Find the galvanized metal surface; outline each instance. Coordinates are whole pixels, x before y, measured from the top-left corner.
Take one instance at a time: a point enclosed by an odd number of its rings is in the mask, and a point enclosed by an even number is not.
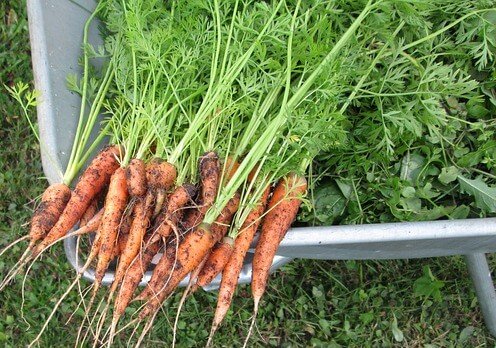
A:
[[[297,228],[290,230],[281,244],[273,268],[277,268],[295,258],[330,259],[385,259],[412,258],[455,255],[466,255],[469,268],[489,330],[496,335],[496,303],[494,287],[484,253],[496,251],[496,219],[474,219],[468,220],[341,226],[310,228]],[[85,21],[96,3],[92,0],[27,0],[34,72],[36,88],[41,91],[41,101],[38,106],[38,119],[40,128],[43,168],[48,179],[51,183],[60,181],[63,171],[66,165],[76,126],[79,109],[80,98],[67,90],[65,81],[68,73],[80,73],[81,70],[77,63],[81,53],[82,29]],[[77,270],[81,266],[76,264],[75,239],[67,239],[64,244],[68,259]],[[251,268],[248,262],[241,275],[240,281],[244,283],[249,282],[251,277]],[[96,43],[100,42],[95,24],[90,31],[90,42]],[[111,282],[113,276],[110,272],[104,279],[105,284]],[[84,274],[87,279],[93,280],[93,272],[90,270]],[[211,286],[216,287],[219,282],[218,277]],[[144,282],[150,277],[147,273]]]

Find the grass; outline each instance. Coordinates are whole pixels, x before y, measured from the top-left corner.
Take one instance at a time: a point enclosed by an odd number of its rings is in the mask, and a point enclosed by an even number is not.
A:
[[[306,347],[479,347],[494,346],[496,342],[485,328],[463,258],[451,257],[432,259],[385,261],[326,261],[296,260],[272,276],[269,293],[263,301],[251,346]],[[2,144],[0,151],[0,246],[24,234],[34,203],[46,184],[42,172],[38,146],[17,106],[0,86],[0,137]],[[22,277],[0,294],[0,347],[18,347],[26,345],[35,337],[55,302],[74,277],[74,272],[65,260],[62,247],[57,246],[35,265],[26,283],[26,297],[22,313],[21,284]],[[18,80],[32,81],[25,5],[23,1],[0,2],[0,85],[9,85]],[[200,291],[186,303],[179,322],[178,347],[203,346],[210,327],[216,294]],[[248,286],[239,289],[231,312],[216,337],[215,346],[240,346],[248,328],[252,303]],[[82,312],[77,313],[72,323],[65,327],[65,322],[77,305],[79,297],[74,292],[64,304],[42,338],[40,346],[64,347],[73,345]],[[165,306],[144,346],[170,345],[171,333],[171,319],[175,314],[180,294],[176,296]],[[0,275],[4,274],[22,252],[22,246],[14,249],[0,260]],[[127,346],[127,334],[117,337],[116,346]],[[491,267],[496,267],[495,259],[491,258]]]

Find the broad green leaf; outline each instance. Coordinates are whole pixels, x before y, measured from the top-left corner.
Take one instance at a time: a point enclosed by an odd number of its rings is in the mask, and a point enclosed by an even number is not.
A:
[[[424,275],[416,280],[414,283],[414,295],[427,298],[433,297],[432,298],[437,301],[441,301],[442,297],[441,290],[444,287],[445,283],[437,279],[432,273],[429,267],[425,266],[423,269]]]
[[[442,168],[441,173],[438,177],[440,182],[446,185],[456,180],[459,174],[459,170],[454,166],[449,166],[451,167]]]
[[[496,188],[488,186],[482,179],[483,178],[479,177],[473,180],[468,179],[461,175],[459,175],[458,180],[460,184],[460,188],[462,192],[470,195],[474,197],[477,207],[487,213],[492,213],[496,212]]]

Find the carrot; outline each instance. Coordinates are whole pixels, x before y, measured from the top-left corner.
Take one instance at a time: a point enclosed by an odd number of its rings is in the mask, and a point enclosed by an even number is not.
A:
[[[149,187],[154,191],[156,198],[155,208],[154,209],[153,216],[156,216],[160,211],[165,201],[166,193],[169,188],[173,186],[177,176],[177,171],[173,165],[159,158],[153,158],[147,166],[146,177]]]
[[[76,223],[81,217],[96,196],[109,181],[111,176],[119,166],[117,158],[120,154],[120,148],[117,146],[112,146],[104,149],[96,156],[82,175],[71,196],[58,221],[39,245],[33,251],[33,256],[35,256],[48,245],[64,236]]]
[[[201,189],[200,194],[201,200],[199,208],[201,215],[201,221],[204,215],[214,202],[216,197],[220,182],[220,169],[219,158],[215,152],[208,152],[202,156],[199,161],[199,167],[201,182]]]
[[[222,277],[218,295],[218,300],[210,333],[207,344],[209,346],[217,329],[220,325],[228,311],[236,288],[245,257],[249,249],[255,234],[260,224],[262,215],[266,206],[270,192],[270,186],[268,186],[263,193],[259,203],[252,209],[241,227],[239,235],[235,238],[234,247],[231,256],[222,272]]]
[[[138,286],[153,258],[159,250],[162,244],[159,240],[153,243],[149,243],[149,237],[146,241],[143,252],[135,257],[124,277],[118,293],[115,300],[114,309],[109,339],[110,340],[109,347],[110,345],[118,322],[120,318],[124,313],[130,301],[135,290]]]
[[[146,169],[145,164],[142,160],[138,159],[132,159],[126,169],[127,185],[128,192],[131,197],[140,197],[145,195],[147,190],[146,173]]]
[[[79,222],[79,226],[80,228],[85,226],[95,215],[98,211],[98,198],[94,198],[91,202],[89,206],[86,210],[84,214],[82,216]]]
[[[71,190],[67,185],[60,183],[49,185],[42,196],[41,202],[36,210],[31,220],[31,227],[29,233],[30,243],[29,250],[33,247],[35,243],[44,238],[53,227],[58,220],[71,196]]]
[[[71,196],[70,188],[64,184],[51,184],[45,191],[42,196],[41,202],[35,211],[31,220],[31,226],[28,234],[12,242],[0,250],[0,256],[12,247],[21,242],[27,239],[31,240],[26,250],[19,260],[15,267],[23,262],[38,241],[44,238],[57,221]]]
[[[129,234],[119,234],[117,238],[116,242],[114,246],[112,257],[112,259],[116,259],[115,258],[120,256],[124,251],[129,237]]]
[[[185,236],[184,240],[180,243],[178,248],[175,266],[165,285],[155,296],[148,300],[146,305],[139,315],[140,320],[155,312],[168,295],[174,290],[182,279],[190,272],[195,269],[215,243],[215,239],[211,232],[211,228],[208,224],[202,223],[193,231]]]
[[[234,216],[238,209],[240,201],[240,194],[236,193],[233,198],[231,198],[223,209],[220,214],[212,225],[211,228],[211,232],[214,238],[215,242],[219,242],[224,236],[227,232],[230,224]]]
[[[167,204],[163,212],[158,216],[156,224],[157,226],[155,230],[157,237],[168,238],[173,230],[179,223],[184,213],[184,206],[189,202],[190,202],[196,191],[196,187],[190,184],[184,184],[180,186],[169,196]],[[152,243],[156,240],[152,238]]]
[[[139,252],[143,241],[144,236],[149,225],[149,221],[151,217],[153,205],[154,197],[153,193],[149,190],[144,199],[139,199],[134,208],[134,216],[128,236],[127,242],[123,251],[120,256],[113,283],[111,288],[111,292],[115,291],[132,261]]]
[[[176,242],[175,240],[168,245],[170,246],[166,246],[165,250],[162,256],[156,266],[149,281],[145,287],[141,292],[133,301],[140,301],[144,300],[157,293],[163,285],[165,283],[166,283],[173,269],[176,262]]]
[[[224,168],[224,169],[227,174],[224,179],[224,183],[227,183],[234,175],[238,169],[240,165],[232,156],[228,156],[225,161]]]
[[[155,159],[151,160],[146,169],[146,179],[149,186],[155,189],[161,188],[166,190],[173,185],[177,175],[177,172],[174,166],[171,164],[158,158],[153,158]]]
[[[181,222],[180,225],[183,231],[188,232],[189,232],[196,227],[201,223],[203,217],[199,209],[197,208],[190,208],[185,211],[184,216],[184,217]]]
[[[206,261],[198,275],[194,289],[197,287],[203,287],[207,285],[222,271],[229,260],[232,253],[234,244],[234,240],[230,237],[224,237],[222,241],[215,246]]]
[[[174,254],[175,250],[168,249],[169,254],[165,260],[163,256],[157,265],[148,284],[142,292],[135,300],[143,300],[154,294],[158,293],[164,286],[167,282],[167,281],[174,271],[174,266],[176,259]],[[237,193],[228,203],[224,208],[219,216],[214,223],[210,227],[209,231],[214,242],[212,246],[224,236],[227,231],[233,216],[239,207],[240,195]],[[189,237],[186,236],[185,239]]]
[[[258,310],[260,300],[266,289],[270,268],[280,242],[284,237],[297,215],[301,202],[301,196],[307,191],[307,183],[305,178],[296,174],[292,173],[279,180],[275,188],[269,203],[267,212],[262,223],[260,238],[257,245],[254,256],[251,288],[254,301],[254,310],[252,323],[244,345],[248,342]]]
[[[126,208],[128,200],[128,195],[126,177],[126,172],[124,168],[119,167],[112,176],[110,181],[109,190],[106,197],[103,216],[98,232],[101,238],[101,243],[97,265],[95,271],[95,280],[93,290],[93,294],[97,291],[110,262],[113,257],[114,246],[116,241],[122,217]]]

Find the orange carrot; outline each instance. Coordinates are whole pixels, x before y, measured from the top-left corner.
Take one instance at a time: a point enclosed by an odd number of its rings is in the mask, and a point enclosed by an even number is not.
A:
[[[305,178],[296,174],[292,173],[279,180],[268,205],[268,210],[262,222],[261,233],[254,255],[251,289],[254,300],[254,312],[252,324],[245,343],[248,342],[259,307],[259,302],[265,291],[269,274],[270,268],[280,242],[284,237],[286,233],[295,219],[302,201],[301,196],[307,191],[307,182]]]
[[[170,188],[174,184],[177,174],[175,167],[171,164],[158,158],[154,158],[147,166],[146,171],[146,179],[149,186],[155,189],[161,188],[166,190]]]
[[[29,249],[37,242],[45,237],[46,235],[53,227],[58,220],[60,216],[71,196],[71,190],[66,184],[51,184],[45,191],[42,196],[41,202],[33,215],[31,222],[31,227],[29,232],[30,244]]]
[[[165,208],[161,214],[157,218],[156,226],[157,237],[160,236],[165,239],[169,237],[174,228],[177,227],[184,213],[184,206],[190,202],[196,191],[195,186],[188,184],[184,184],[178,187],[169,197]],[[157,239],[152,239],[153,242]]]
[[[177,173],[175,167],[171,164],[159,158],[155,158],[147,165],[146,176],[148,185],[154,192],[156,200],[153,216],[156,216],[160,211],[165,201],[166,193],[169,188],[173,186],[176,179]]]
[[[132,159],[126,169],[127,183],[127,187],[130,197],[140,197],[145,195],[147,190],[146,173],[146,169],[145,165],[143,161],[139,159]]]
[[[224,168],[224,169],[227,173],[224,179],[224,183],[227,183],[234,175],[238,169],[240,165],[232,156],[228,156],[225,161]]]
[[[199,208],[202,215],[202,219],[207,211],[211,206],[215,200],[219,186],[220,174],[220,169],[219,158],[215,152],[209,152],[201,156],[199,166],[201,182],[201,191],[200,195],[201,199],[201,204]]]
[[[190,208],[185,211],[184,216],[181,222],[180,223],[181,229],[186,232],[189,232],[199,225],[201,222],[203,217],[201,213],[198,208]]]
[[[211,232],[209,225],[202,223],[192,232],[186,235],[184,239],[179,246],[176,259],[177,260],[173,271],[165,285],[155,296],[148,300],[146,305],[139,315],[139,319],[143,319],[157,310],[165,299],[177,286],[182,279],[189,273],[197,267],[215,243],[215,239]]]
[[[130,301],[133,293],[139,284],[150,263],[159,250],[162,244],[160,241],[153,243],[147,243],[147,244],[142,253],[136,256],[128,270],[123,280],[117,297],[116,298],[114,313],[114,318],[119,317],[123,314],[125,309]]]
[[[33,251],[33,258],[46,247],[64,236],[76,223],[81,217],[96,196],[110,180],[111,176],[119,166],[117,158],[120,154],[120,148],[116,146],[111,146],[101,151],[94,159],[82,175],[60,217],[58,221],[43,240]]]
[[[153,209],[153,205],[154,197],[153,192],[149,190],[144,199],[139,199],[134,208],[134,216],[128,236],[126,245],[120,256],[118,265],[115,274],[114,281],[111,288],[111,292],[115,291],[132,261],[139,252],[147,229],[149,227],[149,223]]]
[[[232,253],[234,244],[234,240],[230,237],[224,237],[222,241],[215,246],[206,261],[198,275],[195,288],[198,287],[203,287],[207,285],[222,271],[229,260]]]
[[[218,299],[211,330],[207,344],[207,346],[210,344],[215,332],[223,320],[229,309],[238,281],[245,257],[250,247],[255,234],[260,224],[262,215],[266,206],[270,192],[270,186],[268,186],[263,193],[259,203],[252,209],[241,227],[239,235],[235,239],[233,252],[222,272],[222,277],[218,295]]]
[[[304,177],[299,176],[295,174],[290,174],[279,181],[275,188],[269,204],[267,213],[263,220],[260,238],[258,242],[254,256],[253,265],[252,291],[254,299],[260,299],[265,289],[270,267],[280,242],[296,217],[301,203],[301,196],[307,191],[307,183]]]
[[[174,240],[167,245],[162,256],[157,264],[154,269],[151,277],[144,289],[141,292],[133,301],[141,301],[147,299],[151,296],[157,293],[160,289],[167,281],[173,269],[176,262],[176,241]]]
[[[128,201],[128,194],[126,178],[126,172],[124,168],[120,167],[115,172],[111,178],[108,192],[105,201],[104,212],[98,233],[101,239],[101,243],[98,257],[98,261],[95,272],[94,292],[97,291],[109,264],[112,259],[120,224]]]
[[[230,199],[217,218],[211,227],[211,232],[213,236],[215,241],[218,242],[222,239],[227,232],[230,224],[234,216],[238,209],[240,201],[240,193],[235,193],[234,197]]]
[[[95,215],[98,211],[98,198],[94,198],[91,202],[89,206],[81,218],[79,222],[79,226],[80,228],[85,226]]]

